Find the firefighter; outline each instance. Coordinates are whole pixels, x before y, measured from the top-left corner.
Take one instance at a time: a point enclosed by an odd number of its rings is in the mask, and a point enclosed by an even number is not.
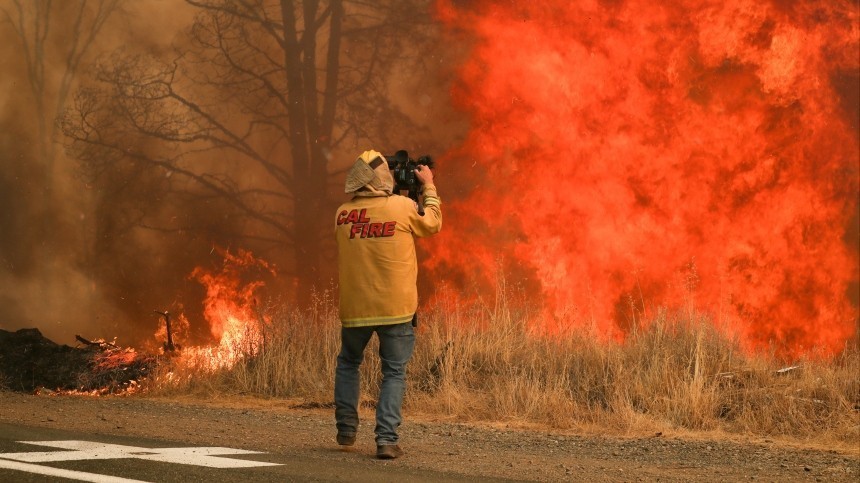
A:
[[[397,431],[402,419],[401,408],[405,387],[405,370],[413,351],[415,339],[413,322],[418,304],[417,289],[417,262],[414,238],[432,235],[440,231],[442,220],[441,203],[435,188],[431,168],[419,165],[415,169],[415,178],[421,183],[425,214],[419,215],[416,202],[407,197],[393,194],[394,181],[386,159],[378,152],[370,150],[361,154],[347,175],[345,189],[353,198],[338,208],[335,219],[335,230],[338,252],[341,334],[341,349],[337,359],[335,382],[335,411],[338,445],[353,446],[358,428],[359,370],[365,347],[375,332],[379,340],[382,380],[376,411],[375,429],[378,459],[393,459],[402,455]]]

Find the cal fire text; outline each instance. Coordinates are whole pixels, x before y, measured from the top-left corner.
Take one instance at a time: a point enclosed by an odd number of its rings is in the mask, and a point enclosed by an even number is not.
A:
[[[366,213],[366,209],[358,210],[354,209],[348,212],[345,210],[339,213],[336,220],[337,225],[352,224],[350,231],[350,239],[354,239],[357,235],[362,239],[366,238],[393,237],[395,233],[396,221],[378,222],[372,222]]]

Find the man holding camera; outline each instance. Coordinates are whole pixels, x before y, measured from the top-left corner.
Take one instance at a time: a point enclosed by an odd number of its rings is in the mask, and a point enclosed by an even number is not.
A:
[[[372,150],[361,154],[347,174],[345,192],[355,196],[336,211],[335,228],[338,251],[341,333],[341,350],[338,356],[335,383],[337,442],[343,446],[353,446],[358,428],[359,372],[364,350],[373,333],[377,333],[383,377],[377,404],[375,429],[378,459],[392,459],[402,455],[397,430],[401,422],[401,408],[405,387],[405,370],[414,348],[414,325],[417,306],[417,261],[414,238],[432,235],[440,231],[442,219],[440,205],[430,168],[425,165],[395,166],[395,171],[414,182],[420,183],[425,211],[423,216],[419,214],[416,200],[394,194],[395,186],[388,162],[380,153]]]

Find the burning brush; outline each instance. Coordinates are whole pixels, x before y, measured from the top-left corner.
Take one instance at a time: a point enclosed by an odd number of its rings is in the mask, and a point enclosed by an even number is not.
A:
[[[52,394],[102,395],[134,393],[140,389],[142,381],[154,375],[160,364],[166,372],[170,381],[174,368],[185,367],[196,373],[228,369],[241,360],[259,353],[265,344],[261,329],[271,321],[258,310],[256,293],[264,284],[260,279],[266,274],[274,275],[274,271],[265,261],[255,258],[250,252],[240,251],[235,255],[224,251],[222,269],[211,271],[199,268],[190,275],[206,287],[207,296],[204,301],[204,315],[217,344],[205,346],[181,346],[176,340],[183,340],[189,329],[188,319],[181,313],[175,316],[166,310],[154,310],[164,321],[155,334],[158,341],[163,341],[161,355],[118,345],[116,340],[92,339],[76,334],[77,347],[61,346],[47,339],[36,329],[23,329],[13,333],[0,330],[0,387],[18,391]]]

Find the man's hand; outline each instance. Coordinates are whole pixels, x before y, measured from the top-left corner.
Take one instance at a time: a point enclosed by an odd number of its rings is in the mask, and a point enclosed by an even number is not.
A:
[[[415,169],[415,175],[419,182],[423,185],[433,185],[434,178],[431,170],[428,166],[424,165],[418,165]]]

